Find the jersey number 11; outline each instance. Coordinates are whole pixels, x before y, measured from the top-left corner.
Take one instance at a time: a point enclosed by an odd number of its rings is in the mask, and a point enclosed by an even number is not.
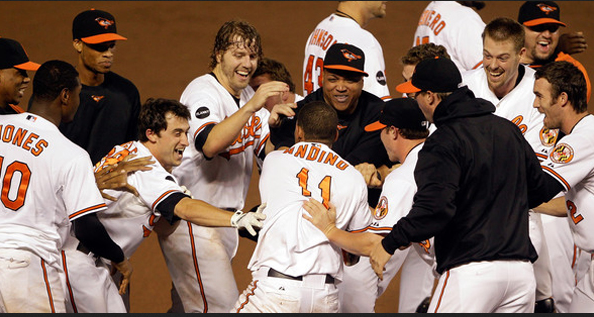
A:
[[[332,177],[327,175],[321,181],[318,185],[318,187],[321,191],[322,202],[325,207],[329,208],[330,193],[330,189]],[[311,197],[311,191],[307,189],[308,185],[309,171],[307,168],[302,168],[296,176],[299,181],[299,185],[302,189],[302,195],[306,197]]]

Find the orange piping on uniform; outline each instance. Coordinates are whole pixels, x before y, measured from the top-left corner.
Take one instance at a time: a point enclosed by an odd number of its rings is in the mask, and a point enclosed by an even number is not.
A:
[[[196,137],[203,128],[207,126],[212,124],[213,125],[217,123],[215,122],[208,122],[204,124],[198,128],[194,134],[194,138],[196,138]]]
[[[571,188],[571,185],[560,175],[552,169],[546,166],[542,166],[542,168],[550,173],[560,181],[562,182],[567,190],[568,192]]]
[[[240,306],[237,310],[236,312],[239,313],[249,302],[249,297],[255,295],[255,291],[257,288],[258,279],[253,282],[253,288],[252,288],[250,293],[246,295],[246,299]]]
[[[270,136],[270,134],[266,134],[266,136],[261,140],[256,152],[256,156],[259,152],[260,153],[261,150],[265,145]]]
[[[437,313],[437,311],[439,307],[444,294],[445,288],[447,285],[448,280],[450,276],[450,272],[449,269],[446,273],[446,275],[442,289],[440,293],[440,295],[436,306],[435,309],[434,313]]]
[[[481,61],[477,63],[472,69],[476,69],[482,65],[483,61]]]
[[[155,210],[154,209],[159,202],[166,196],[173,192],[177,192],[177,190],[170,190],[164,193],[156,199],[152,205],[151,204],[151,209]]]
[[[48,279],[47,272],[45,265],[45,263],[42,258],[41,261],[41,265],[43,273],[44,279],[46,285],[46,289],[48,296],[50,306],[52,314],[53,313],[55,313],[55,309],[53,301],[53,295],[52,297],[51,287]]]
[[[208,311],[208,304],[205,296],[204,289],[200,274],[199,267],[196,254],[196,248],[193,234],[192,225],[190,222],[187,222],[188,227],[189,231],[190,242],[192,251],[192,256],[195,270],[198,283],[200,290],[201,296],[203,300],[204,306],[204,311],[201,313],[207,313]]]
[[[69,279],[69,272],[67,266],[66,256],[64,251],[63,250],[61,251],[62,255],[62,263],[65,275],[66,282],[68,290],[68,294],[73,308],[74,313],[78,313],[77,309],[73,295],[73,293]]]
[[[390,99],[391,99],[391,96],[388,95],[388,96],[381,97],[381,99],[385,101],[385,100]]]
[[[69,219],[71,219],[80,215],[87,212],[92,211],[99,209],[102,209],[107,207],[105,203],[102,203],[100,204],[86,208],[75,213],[69,216]]]

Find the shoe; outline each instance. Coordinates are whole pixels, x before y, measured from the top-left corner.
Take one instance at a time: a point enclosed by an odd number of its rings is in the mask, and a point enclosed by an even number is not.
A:
[[[553,298],[548,298],[538,301],[537,302],[536,300],[534,313],[555,313],[555,307]]]
[[[419,305],[416,310],[416,313],[427,313],[428,309],[431,299],[430,297],[426,297]]]

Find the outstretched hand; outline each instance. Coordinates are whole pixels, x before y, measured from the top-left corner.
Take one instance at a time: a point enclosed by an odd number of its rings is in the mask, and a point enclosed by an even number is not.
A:
[[[257,233],[254,228],[261,229],[263,225],[263,221],[267,216],[262,212],[267,205],[263,202],[255,212],[249,212],[237,211],[231,218],[231,226],[240,229],[244,228],[254,237]]]
[[[151,164],[156,162],[152,160],[153,156],[147,156],[132,160],[136,155],[132,154],[127,156],[121,161],[113,165],[107,166],[101,170],[95,173],[96,184],[100,191],[103,198],[116,202],[116,198],[103,192],[103,190],[108,189],[122,190],[129,191],[138,197],[139,194],[135,187],[134,187],[127,182],[127,174],[138,170],[147,171],[152,169]]]

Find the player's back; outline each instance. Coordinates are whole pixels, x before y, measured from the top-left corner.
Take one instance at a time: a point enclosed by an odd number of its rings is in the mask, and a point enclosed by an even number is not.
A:
[[[58,253],[68,233],[70,219],[106,207],[102,204],[93,206],[83,205],[91,194],[82,192],[85,184],[77,174],[81,171],[75,167],[87,166],[88,176],[93,178],[90,158],[84,150],[67,139],[54,124],[41,117],[28,113],[0,116],[0,160],[2,184],[0,227],[0,248],[10,248],[27,249],[37,254],[49,263],[57,260]],[[63,198],[69,194],[80,197],[77,201]],[[76,188],[82,191],[77,193],[67,192],[68,188]]]
[[[320,22],[309,36],[305,46],[302,78],[303,88],[303,97],[322,87],[322,78],[323,62],[327,51],[329,47],[336,43],[346,43],[360,48],[365,54],[365,59],[364,70],[370,75],[364,79],[364,85],[363,89],[383,99],[389,98],[390,95],[385,73],[385,64],[382,47],[375,37],[368,31],[360,27],[357,22],[349,18],[339,16],[334,13]]]
[[[431,1],[424,10],[419,19],[417,28],[414,35],[413,46],[429,43],[433,43],[437,45],[443,45],[446,49],[452,60],[461,72],[476,68],[482,64],[482,40],[481,35],[485,26],[480,16],[472,9],[462,5],[454,1]]]
[[[356,169],[327,146],[319,143],[300,142],[285,151],[274,151],[266,157],[260,180],[261,201],[267,204],[264,212],[267,216],[249,267],[253,270],[265,266],[293,276],[312,274],[330,274],[340,279],[342,263],[340,250],[329,243],[324,234],[302,217],[304,210],[301,204],[311,197],[326,204],[330,202],[336,206],[337,214],[336,224],[338,228],[351,231],[364,229],[371,221],[371,214],[367,204],[367,188],[362,176]]]

